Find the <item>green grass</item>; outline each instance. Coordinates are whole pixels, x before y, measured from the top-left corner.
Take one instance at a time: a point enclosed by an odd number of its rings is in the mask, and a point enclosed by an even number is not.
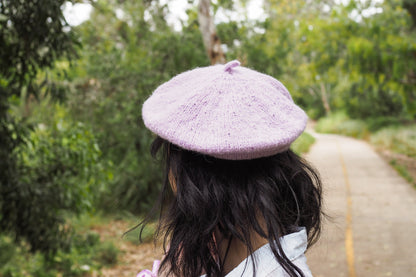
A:
[[[59,250],[52,256],[48,258],[39,253],[31,253],[27,244],[14,242],[9,236],[4,235],[0,236],[0,247],[1,253],[0,272],[0,276],[20,277],[27,276],[51,277],[60,276],[74,276],[72,277],[100,274],[100,269],[104,266],[110,266],[117,262],[119,250],[110,242],[102,242],[93,234],[87,233],[82,235],[77,234],[72,238],[73,244],[71,248],[66,250]]]
[[[103,241],[105,242],[101,243],[97,246],[97,250],[96,255],[94,258],[95,261],[99,262],[100,266],[101,265],[109,266],[117,264],[118,258],[119,250],[113,243],[108,241]]]
[[[389,162],[391,166],[393,166],[400,175],[410,183],[414,185],[415,189],[416,187],[416,181],[409,173],[405,167],[401,165],[395,160],[392,160]]]
[[[340,134],[367,140],[379,150],[388,150],[400,154],[405,155],[416,160],[416,124],[409,119],[404,119],[389,117],[383,117],[368,119],[366,121],[349,119],[345,113],[336,113],[328,117],[322,118],[317,122],[315,129],[317,132],[326,133],[331,133]],[[415,185],[415,181],[409,173],[406,167],[399,164],[396,160],[392,160],[390,163],[398,172],[402,176],[411,183]]]
[[[388,149],[396,153],[403,154],[408,156],[412,158],[416,158],[416,126],[394,126],[384,128],[378,131],[371,136],[370,141],[373,145],[383,149]]]
[[[108,215],[96,214],[92,215],[86,214],[78,217],[74,217],[70,218],[71,224],[79,232],[86,232],[92,228],[96,226],[103,226],[111,224],[112,221],[116,220],[120,220],[128,223],[127,226],[134,226],[130,229],[120,230],[120,237],[115,239],[122,239],[130,242],[136,245],[138,245],[143,242],[149,242],[153,240],[156,229],[156,223],[152,222],[146,225],[141,234],[142,241],[140,241],[140,235],[141,227],[134,228],[141,220],[137,218],[138,217],[127,212],[124,213],[120,212],[113,215]]]
[[[86,232],[92,228],[92,227],[100,225],[107,225],[111,221],[111,217],[107,216],[105,216],[99,213],[93,214],[88,213],[84,213],[84,214],[77,216],[70,216],[68,217],[68,221],[70,224],[76,231],[81,233]]]
[[[145,226],[145,227],[142,232],[141,237],[141,241],[140,238],[141,226],[136,228],[133,228],[125,233],[123,237],[126,240],[134,244],[138,245],[143,242],[151,242],[154,238],[155,233],[156,229],[156,223],[150,223]]]
[[[48,258],[40,253],[31,253],[28,244],[23,242],[17,243],[11,237],[4,234],[0,236],[0,276],[15,277],[31,276],[38,277],[73,276],[100,276],[101,269],[108,266],[112,266],[118,262],[119,250],[115,245],[116,241],[112,239],[107,240],[103,240],[97,232],[90,230],[95,226],[105,226],[111,223],[112,217],[107,217],[100,215],[88,215],[86,214],[79,217],[68,217],[67,223],[72,227],[74,232],[71,237],[71,248],[59,250]]]
[[[374,145],[380,148],[390,150],[396,153],[404,154],[412,158],[416,158],[416,124],[403,125],[399,119],[393,119],[388,117],[384,117],[373,119],[368,119],[368,121],[350,119],[343,113],[336,113],[328,117],[322,118],[317,122],[315,129],[318,132],[339,134],[367,140]]]
[[[303,153],[307,153],[315,141],[315,139],[313,136],[306,132],[304,132],[299,138],[292,143],[291,148],[293,151],[299,155]]]
[[[328,117],[322,118],[316,123],[315,129],[316,131],[322,133],[329,133],[340,134],[357,138],[362,139],[366,139],[369,137],[370,133],[367,125],[364,121],[360,120],[349,119],[344,113],[336,113]]]

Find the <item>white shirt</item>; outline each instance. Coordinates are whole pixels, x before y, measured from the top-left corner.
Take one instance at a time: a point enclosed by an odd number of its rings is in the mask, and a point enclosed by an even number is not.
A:
[[[307,237],[306,230],[303,226],[298,232],[292,233],[282,237],[280,240],[283,250],[287,257],[303,272],[306,277],[313,277],[306,263],[306,258],[304,254],[307,248]],[[268,243],[255,251],[252,255],[254,257],[256,266],[256,277],[286,277],[288,275],[275,258],[275,257]],[[225,277],[253,277],[253,263],[251,257],[248,257],[230,272]],[[200,276],[205,277],[206,275]]]

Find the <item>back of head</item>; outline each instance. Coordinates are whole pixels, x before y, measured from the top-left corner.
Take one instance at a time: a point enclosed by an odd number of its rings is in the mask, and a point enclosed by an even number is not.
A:
[[[213,234],[217,233],[230,242],[234,239],[244,243],[249,256],[255,250],[252,241],[253,233],[267,240],[276,259],[289,276],[304,276],[301,270],[292,263],[283,250],[279,238],[305,226],[310,246],[319,236],[321,219],[321,183],[317,174],[307,163],[289,149],[290,145],[305,129],[307,118],[306,113],[295,104],[286,88],[277,80],[269,76],[241,66],[237,60],[227,64],[195,69],[181,74],[158,87],[144,104],[142,114],[145,125],[158,136],[151,147],[154,155],[161,149],[166,165],[161,213],[162,217],[158,231],[170,245],[160,267],[174,276],[189,277],[200,276],[204,271],[207,276],[224,276],[224,256],[218,260],[218,245]],[[172,185],[175,194],[166,202]]]
[[[321,185],[318,175],[305,161],[290,150],[270,156],[251,160],[224,160],[180,148],[158,137],[153,143],[153,155],[163,146],[163,155],[166,161],[165,174],[166,178],[164,192],[169,191],[172,183],[174,183],[175,195],[163,210],[165,211],[160,228],[164,231],[166,239],[170,240],[170,247],[165,260],[165,265],[177,276],[198,276],[202,272],[206,272],[208,276],[221,276],[222,269],[214,258],[217,250],[213,235],[216,230],[225,238],[234,238],[243,242],[250,253],[254,250],[251,241],[254,232],[267,239],[275,248],[279,262],[291,276],[302,276],[281,249],[279,238],[285,235],[296,231],[301,227],[306,227],[310,247],[319,236],[321,220]]]

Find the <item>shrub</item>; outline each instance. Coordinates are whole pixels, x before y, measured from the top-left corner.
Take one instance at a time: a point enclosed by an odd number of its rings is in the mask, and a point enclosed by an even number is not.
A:
[[[320,119],[317,123],[315,129],[317,132],[328,133],[332,133],[345,135],[357,138],[368,138],[369,134],[367,125],[364,121],[360,120],[349,119],[344,113],[337,113],[330,116]]]
[[[0,276],[9,277],[37,276],[53,277],[57,275],[47,274],[47,270],[43,269],[44,261],[44,257],[40,253],[30,254],[28,250],[27,244],[23,243],[16,243],[11,236],[1,235],[0,238]]]
[[[313,136],[306,132],[304,132],[299,138],[295,140],[291,147],[292,150],[299,155],[303,153],[307,153],[312,145],[315,141],[315,139]]]
[[[58,250],[52,258],[47,258],[39,252],[31,253],[28,245],[24,243],[17,243],[9,236],[0,236],[0,276],[9,277],[23,277],[27,276],[42,277],[46,277],[65,276],[69,277],[76,276],[100,276],[98,273],[103,266],[116,264],[119,250],[110,242],[100,242],[100,236],[93,232],[87,232],[83,234],[76,233],[72,237],[72,248],[64,250]]]
[[[374,132],[388,126],[397,126],[403,123],[404,120],[398,117],[388,116],[381,116],[383,117],[370,118],[366,120],[368,128],[371,132]]]
[[[315,127],[316,132],[327,133],[331,133],[335,131],[337,126],[348,119],[347,115],[343,113],[334,113],[329,116],[320,118],[317,123]]]
[[[91,131],[81,123],[71,121],[67,119],[65,109],[57,105],[48,113],[51,115],[50,122],[41,123],[34,127],[17,150],[18,155],[19,175],[18,186],[3,192],[0,196],[0,230],[12,233],[18,240],[25,239],[30,245],[32,251],[40,251],[46,253],[55,252],[59,249],[69,247],[69,241],[70,227],[66,224],[62,213],[67,212],[79,213],[91,209],[94,198],[107,178],[105,166],[100,162],[100,150]]]
[[[115,247],[113,243],[109,242],[103,242],[98,246],[97,250],[96,259],[100,264],[105,265],[113,265],[117,263],[119,250]]]
[[[15,255],[16,251],[16,250],[11,238],[9,237],[4,236],[0,236],[0,265],[4,265],[8,263],[7,262],[11,260],[11,258]]]
[[[414,180],[412,176],[408,171],[407,169],[394,159],[390,161],[389,164],[394,167],[399,174],[410,183],[416,186],[416,180]]]
[[[396,126],[391,127],[383,128],[371,136],[371,143],[381,148],[389,149],[397,153],[404,154],[410,157],[416,158],[416,126]]]

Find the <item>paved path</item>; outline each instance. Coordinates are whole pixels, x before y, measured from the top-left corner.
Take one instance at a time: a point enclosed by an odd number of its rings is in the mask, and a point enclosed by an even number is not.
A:
[[[368,144],[362,141],[335,135],[329,135],[313,134],[318,139],[306,158],[319,170],[324,181],[324,190],[325,210],[332,217],[332,221],[326,221],[320,241],[307,252],[308,262],[315,277],[359,277],[363,276],[376,277],[383,276],[416,277],[416,190],[402,178],[383,160],[378,156]]]

